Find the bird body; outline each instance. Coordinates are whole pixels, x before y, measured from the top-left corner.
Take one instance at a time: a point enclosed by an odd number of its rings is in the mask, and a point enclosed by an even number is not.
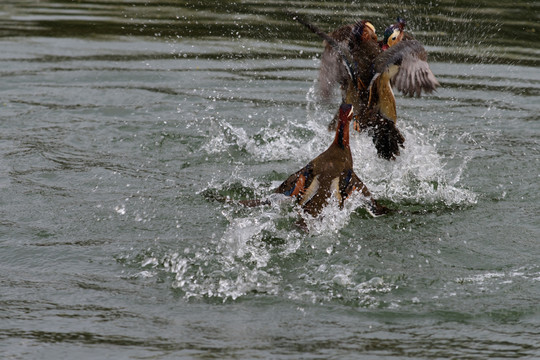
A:
[[[377,204],[363,183],[353,171],[353,162],[349,144],[349,126],[353,111],[351,105],[343,104],[339,111],[339,122],[336,129],[336,134],[333,142],[328,149],[311,161],[303,168],[288,177],[275,191],[295,198],[304,211],[314,217],[320,214],[330,197],[335,197],[338,201],[341,208],[345,200],[353,191],[361,191],[364,196],[369,199],[369,210],[374,214],[383,214],[385,208]]]
[[[324,39],[326,43],[321,59],[321,67],[319,73],[319,92],[322,99],[328,101],[336,84],[339,84],[342,92],[342,102],[353,104],[355,109],[354,120],[354,128],[359,131],[367,130],[371,133],[379,156],[386,159],[395,159],[404,143],[405,139],[396,126],[397,116],[396,103],[392,87],[394,86],[406,95],[419,96],[422,91],[430,93],[440,85],[429,68],[427,61],[427,53],[422,45],[408,34],[404,33],[405,21],[398,18],[398,22],[386,28],[383,42],[378,42],[373,25],[366,21],[360,21],[355,24],[342,26],[328,35],[296,15],[295,19],[305,25]],[[338,113],[329,124],[329,130],[333,130],[338,122]]]
[[[355,24],[346,25],[341,27],[328,35],[350,52],[351,58],[351,65],[358,82],[364,90],[367,90],[367,85],[371,79],[369,72],[362,70],[370,67],[374,59],[382,51],[378,45],[375,30],[372,24],[366,21],[360,21]],[[326,40],[325,48],[321,58],[321,65],[319,73],[319,94],[324,101],[328,101],[331,98],[333,90],[336,84],[340,85],[342,93],[342,99],[344,103],[348,103],[346,97],[349,92],[348,87],[351,80],[350,72],[345,64],[341,61],[341,54]],[[357,107],[355,107],[355,114],[361,110]]]

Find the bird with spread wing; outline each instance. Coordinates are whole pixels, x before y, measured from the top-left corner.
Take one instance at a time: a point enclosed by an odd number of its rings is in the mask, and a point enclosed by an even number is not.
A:
[[[386,159],[395,159],[404,143],[405,139],[396,126],[397,116],[393,87],[409,96],[419,96],[422,92],[431,93],[440,85],[427,64],[427,53],[423,45],[409,34],[404,32],[405,21],[401,19],[386,29],[383,41],[378,42],[374,26],[369,21],[359,21],[354,24],[343,26],[329,34],[326,33],[297,14],[290,14],[296,20],[321,37],[325,42],[325,49],[321,57],[321,66],[319,74],[319,92],[323,101],[331,98],[333,88],[339,84],[342,92],[342,102],[353,104],[355,109],[354,118],[354,128],[359,131],[367,130],[371,133],[379,156]],[[337,113],[328,128],[332,131],[338,122]]]

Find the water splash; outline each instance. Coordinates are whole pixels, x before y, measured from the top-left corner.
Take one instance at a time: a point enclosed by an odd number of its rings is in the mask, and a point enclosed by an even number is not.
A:
[[[322,210],[318,217],[314,218],[307,213],[301,212],[303,218],[306,224],[307,230],[310,234],[318,236],[335,234],[348,225],[353,212],[360,208],[364,208],[369,205],[369,201],[361,193],[356,192],[346,199],[341,209],[337,197],[330,197],[330,198],[327,204]]]
[[[186,247],[181,251],[169,251],[160,256],[153,253],[139,258],[140,264],[144,269],[138,276],[148,277],[148,273],[156,275],[156,270],[164,271],[173,275],[172,287],[180,291],[185,299],[217,299],[223,302],[251,294],[264,294],[277,295],[281,290],[282,279],[279,268],[275,264],[276,260],[295,254],[302,244],[302,237],[300,233],[283,229],[276,220],[281,212],[281,203],[276,203],[269,207],[247,209],[248,214],[241,215],[237,207],[229,204],[224,206],[222,214],[230,222],[223,234],[202,241],[200,247]],[[285,213],[281,218],[295,220]]]
[[[478,196],[473,192],[459,186],[461,176],[467,165],[468,158],[461,159],[461,163],[452,167],[447,166],[445,157],[437,153],[436,146],[430,143],[432,135],[421,131],[412,124],[402,121],[400,127],[406,139],[405,147],[395,161],[387,161],[378,157],[370,137],[364,133],[360,134],[356,132],[351,132],[351,146],[355,171],[366,184],[372,193],[379,198],[385,198],[397,203],[404,202],[413,202],[421,204],[432,204],[441,202],[447,206],[458,205],[474,205]],[[249,160],[266,163],[271,167],[271,162],[287,160],[303,160],[297,167],[299,168],[325,149],[331,143],[333,135],[327,131],[326,126],[329,119],[328,113],[310,104],[305,123],[294,122],[290,120],[272,123],[251,136],[242,128],[234,126],[224,120],[219,120],[217,126],[221,130],[202,148],[211,154],[230,153],[240,150],[246,152]],[[290,173],[295,172],[298,168],[291,168]]]
[[[405,148],[401,150],[401,154],[395,161],[389,162],[378,158],[370,138],[364,134],[359,134],[351,138],[355,170],[371,191],[378,198],[386,198],[396,203],[405,202],[412,202],[422,204],[433,204],[441,202],[447,206],[460,205],[474,205],[477,201],[477,195],[473,192],[458,185],[469,158],[463,158],[457,167],[452,168],[446,167],[444,157],[437,153],[435,146],[429,143],[429,139],[425,134],[409,125],[402,126],[402,131],[406,139]]]
[[[290,202],[273,201],[268,205],[255,208],[246,208],[234,203],[234,199],[257,198],[268,198],[274,188],[288,176],[274,170],[278,163],[282,169],[284,160],[291,165],[287,173],[293,173],[328,147],[334,135],[326,130],[333,113],[316,104],[313,86],[306,96],[307,108],[302,111],[295,111],[302,120],[281,116],[268,118],[264,126],[250,127],[249,123],[234,124],[232,120],[219,115],[210,117],[211,136],[201,149],[217,161],[232,161],[233,167],[227,176],[217,175],[198,193],[212,200],[230,200],[224,203],[215,203],[228,223],[222,234],[201,242],[201,248],[182,252],[171,252],[154,261],[144,263],[174,274],[173,287],[182,292],[185,298],[215,298],[221,301],[259,294],[283,295],[289,298],[318,302],[340,299],[353,302],[363,307],[380,306],[397,307],[397,303],[383,301],[380,295],[389,293],[398,288],[398,281],[375,273],[367,273],[358,265],[337,265],[345,246],[339,242],[358,210],[366,206],[366,200],[360,193],[351,195],[341,209],[333,197],[315,220]],[[399,125],[406,139],[406,147],[395,161],[387,161],[379,158],[368,134],[351,132],[351,146],[355,170],[376,198],[392,202],[394,207],[406,207],[410,202],[426,206],[437,204],[448,206],[476,204],[477,194],[459,186],[462,174],[466,169],[468,159],[452,157],[451,162],[438,152],[433,142],[438,142],[445,133],[435,135],[438,131],[404,120]],[[282,266],[283,262],[303,256],[309,254],[306,265],[301,262],[291,268]],[[252,175],[246,168],[255,164],[260,174],[272,173],[268,177]],[[304,220],[308,233],[295,226],[301,216]],[[356,251],[356,244],[350,244],[351,250]],[[316,264],[308,259],[318,259]]]
[[[283,118],[274,122],[270,121],[267,125],[251,136],[242,127],[236,127],[232,125],[224,119],[214,119],[212,128],[219,129],[214,136],[203,146],[203,150],[210,154],[231,153],[237,151],[244,151],[250,154],[252,158],[262,162],[289,160],[295,158],[309,159],[310,156],[323,148],[321,141],[315,136],[313,136],[313,123],[305,124]]]

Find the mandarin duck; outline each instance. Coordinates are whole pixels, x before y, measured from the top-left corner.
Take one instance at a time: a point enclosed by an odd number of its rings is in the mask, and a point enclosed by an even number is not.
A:
[[[321,59],[321,66],[319,74],[319,90],[322,100],[328,100],[331,96],[332,88],[339,83],[342,91],[342,102],[353,104],[355,109],[354,118],[354,128],[358,131],[368,130],[371,134],[379,156],[386,159],[396,159],[405,140],[396,125],[397,118],[395,100],[392,90],[392,85],[406,95],[420,95],[422,91],[430,94],[439,85],[427,62],[427,53],[422,45],[408,34],[404,33],[405,21],[401,19],[386,29],[383,41],[378,43],[373,25],[366,21],[360,21],[355,24],[343,26],[329,35],[296,14],[293,18],[324,39],[326,43]],[[329,130],[333,130],[338,122],[338,113],[329,124]]]
[[[353,107],[349,104],[341,104],[339,111],[339,119],[334,140],[328,149],[311,161],[303,168],[288,177],[274,192],[295,198],[304,211],[314,217],[318,216],[331,196],[336,197],[341,208],[346,199],[355,191],[360,191],[368,200],[367,210],[374,216],[386,213],[387,208],[378,204],[372,197],[367,188],[355,173],[353,169],[353,162],[349,142],[349,126],[353,113]]]
[[[406,21],[398,16],[397,23],[391,25],[386,28],[383,35],[383,40],[379,44],[382,50],[386,50],[390,47],[400,42],[402,39],[409,40],[413,39],[411,35],[403,31],[406,25]]]

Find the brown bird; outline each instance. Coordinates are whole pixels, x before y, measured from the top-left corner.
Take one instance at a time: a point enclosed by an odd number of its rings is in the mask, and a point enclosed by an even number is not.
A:
[[[322,153],[310,162],[304,168],[289,176],[274,192],[284,194],[295,198],[305,212],[315,217],[319,215],[331,196],[335,196],[341,208],[345,200],[354,191],[359,191],[369,200],[368,211],[374,215],[382,215],[388,210],[376,202],[366,187],[354,172],[352,158],[349,143],[349,126],[353,113],[353,107],[349,104],[342,104],[339,110],[339,119],[334,140],[327,150]]]
[[[381,51],[377,41],[377,37],[374,26],[369,21],[358,21],[357,23],[343,26],[334,31],[328,35],[334,42],[325,41],[325,48],[321,57],[321,65],[319,73],[319,93],[321,98],[325,101],[329,101],[332,95],[334,87],[339,84],[341,89],[343,102],[347,104],[347,100],[353,100],[353,94],[349,93],[348,89],[352,79],[350,72],[352,70],[361,89],[366,90],[371,78],[369,72],[364,70],[369,68],[375,58]],[[343,52],[349,52],[348,64],[343,62]],[[334,130],[338,119],[338,113],[334,118],[331,130]],[[336,43],[343,47],[342,54],[336,47]],[[361,112],[361,108],[355,108],[355,113]]]
[[[373,63],[374,67],[375,73],[370,83],[368,107],[374,107],[382,116],[395,122],[397,119],[395,99],[393,94],[392,85],[407,96],[420,96],[422,91],[429,93],[433,92],[439,84],[437,80],[431,71],[427,62],[427,53],[421,43],[416,40],[408,40],[400,42],[378,56]]]
[[[354,128],[359,131],[367,130],[371,133],[379,156],[386,159],[396,159],[405,140],[396,125],[397,118],[395,100],[392,90],[392,85],[407,95],[420,95],[422,91],[431,93],[439,84],[429,68],[426,51],[420,43],[404,32],[405,21],[398,18],[398,22],[386,28],[384,42],[377,42],[374,26],[366,21],[360,21],[355,24],[343,26],[329,35],[297,15],[293,17],[325,40],[326,46],[321,58],[321,66],[319,74],[319,92],[323,100],[329,99],[336,84],[339,84],[342,92],[342,102],[354,104]],[[338,119],[337,113],[329,125],[329,131],[334,129]]]

